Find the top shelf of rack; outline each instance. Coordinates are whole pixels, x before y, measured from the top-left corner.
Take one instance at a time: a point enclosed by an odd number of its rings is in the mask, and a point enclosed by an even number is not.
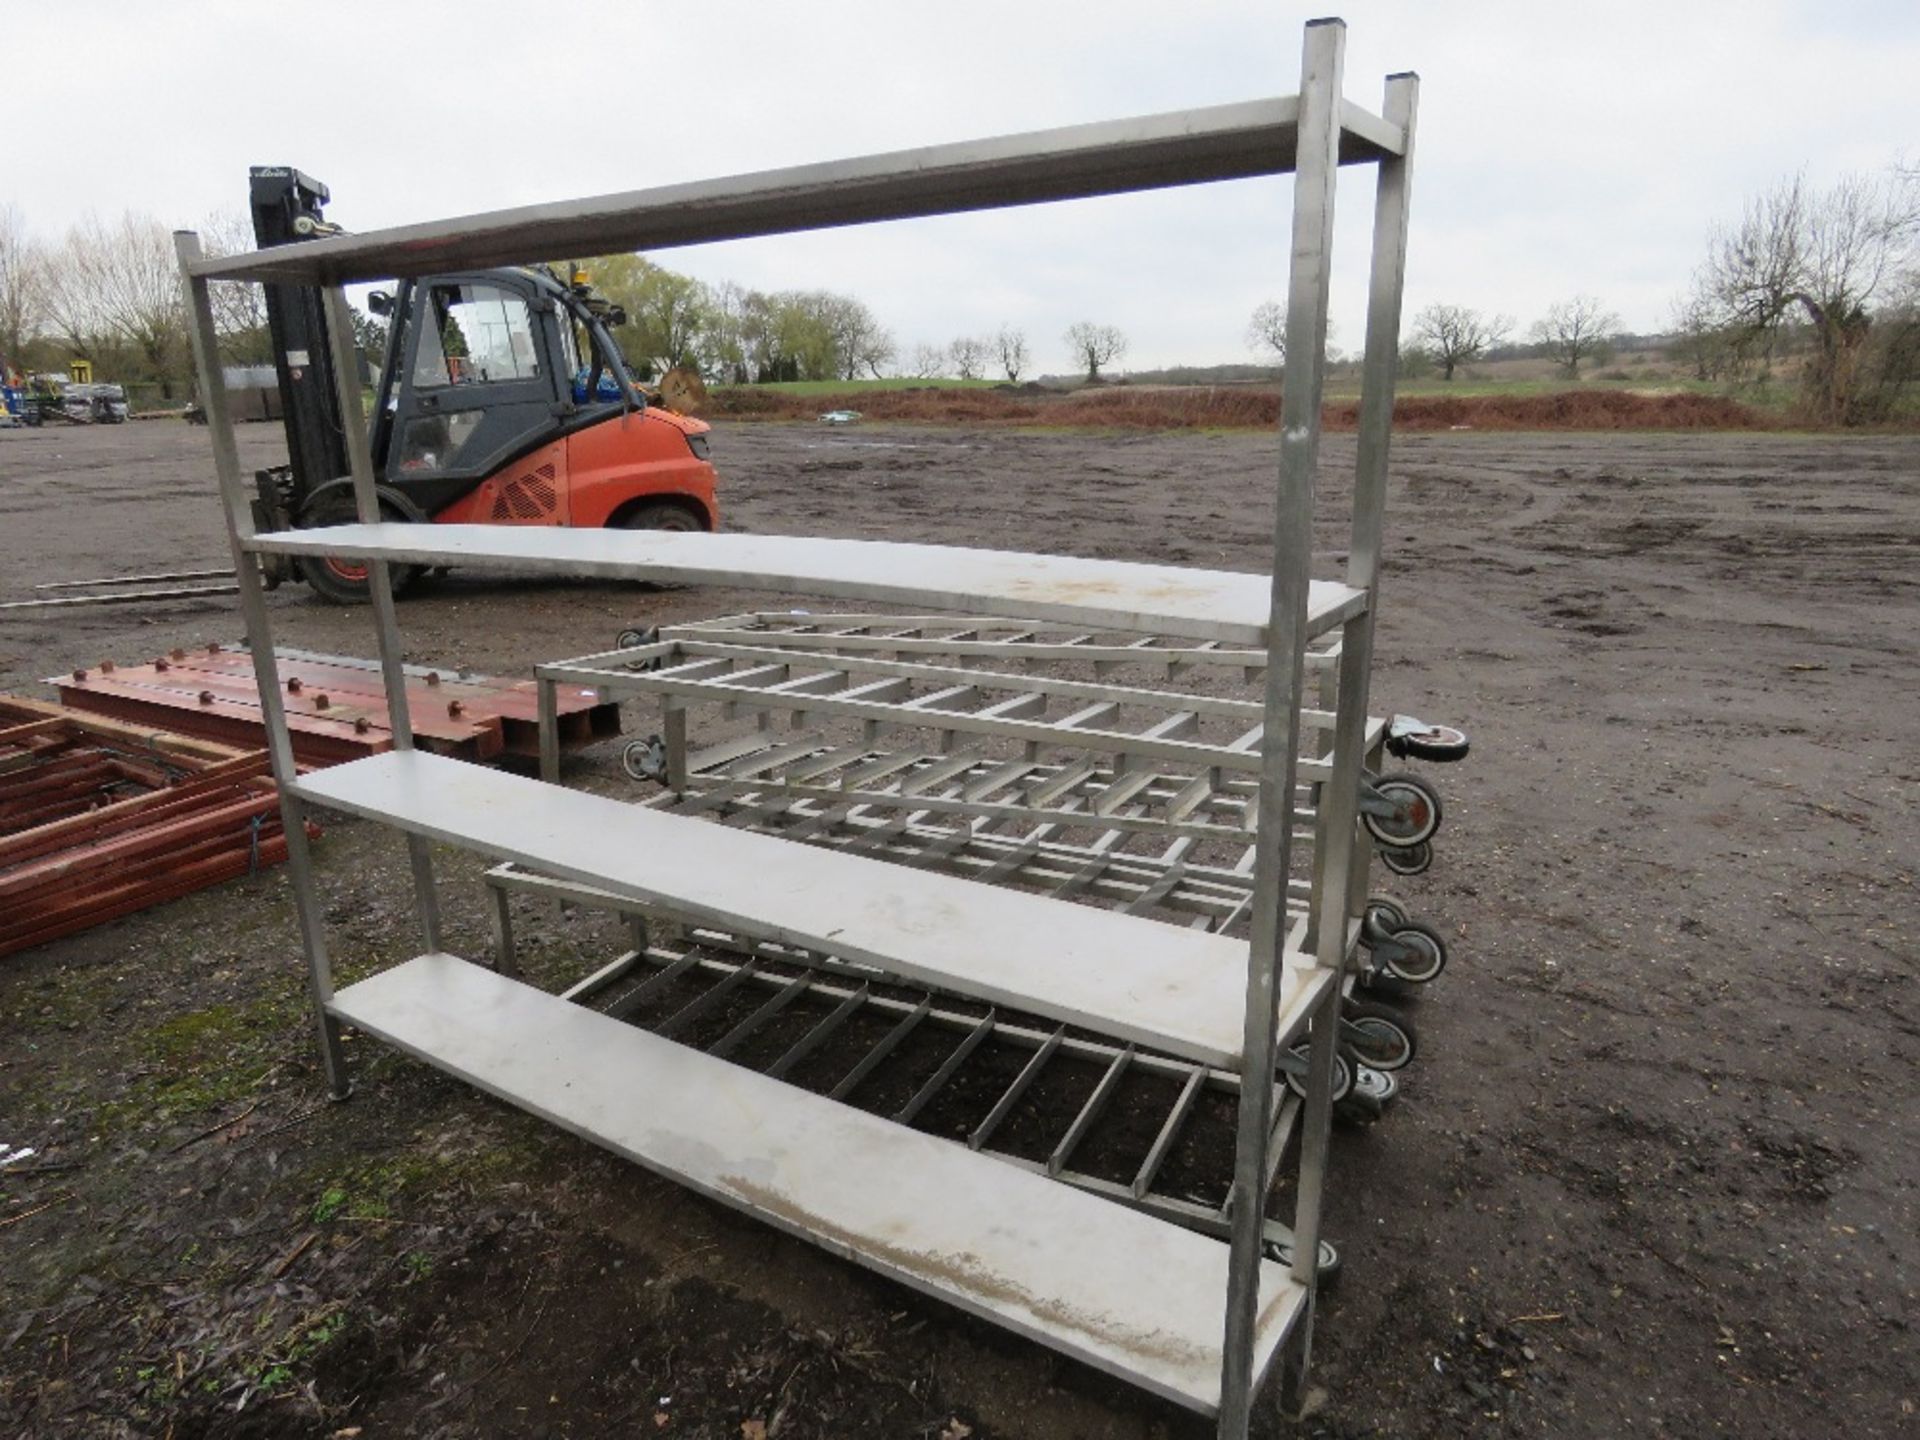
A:
[[[777,535],[392,522],[292,530],[256,536],[243,542],[251,552],[355,558],[438,566],[483,565],[521,572],[645,580],[917,605],[1110,628],[1141,629],[1227,643],[1265,645],[1272,586],[1266,575],[1141,563],[945,546]],[[1366,603],[1365,592],[1334,582],[1310,582],[1308,632],[1318,635],[1358,613]]]
[[[528,206],[353,235],[343,235],[195,262],[193,273],[210,278],[319,284],[339,284],[692,244],[1030,204],[1293,172],[1298,139],[1299,97],[1283,97],[906,150],[568,201]],[[1340,163],[1368,163],[1404,153],[1404,129],[1361,107],[1340,101]]]

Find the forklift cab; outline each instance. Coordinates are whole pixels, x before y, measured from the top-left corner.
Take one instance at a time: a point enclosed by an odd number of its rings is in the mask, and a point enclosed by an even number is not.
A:
[[[569,430],[597,423],[615,409],[644,406],[637,394],[612,401],[590,397],[585,405],[576,402],[574,377],[580,368],[577,328],[586,329],[597,365],[624,381],[624,367],[606,352],[613,346],[592,316],[575,312],[562,286],[535,271],[491,271],[404,283],[390,307],[394,325],[375,421],[373,451],[383,479],[429,515],[439,511],[511,461]]]

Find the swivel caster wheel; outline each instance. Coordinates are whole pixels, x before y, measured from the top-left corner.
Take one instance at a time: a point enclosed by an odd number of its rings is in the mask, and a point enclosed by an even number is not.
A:
[[[1428,723],[1410,716],[1396,715],[1389,725],[1384,747],[1395,757],[1423,759],[1435,763],[1451,763],[1465,758],[1470,751],[1470,742],[1465,732],[1454,727]]]
[[[1362,1064],[1374,1070],[1389,1073],[1404,1069],[1416,1057],[1418,1046],[1417,1035],[1412,1023],[1392,1007],[1369,1002],[1349,1001],[1343,1009],[1342,1030],[1344,1042]]]
[[[666,748],[661,736],[654,735],[630,741],[622,750],[622,767],[628,776],[637,781],[665,782],[668,772]]]
[[[1439,793],[1425,781],[1411,774],[1397,773],[1373,778],[1363,789],[1362,820],[1373,837],[1384,846],[1408,850],[1428,842],[1440,826],[1443,816]],[[1390,807],[1388,813],[1375,813],[1385,807]]]
[[[1367,919],[1375,921],[1384,929],[1391,931],[1408,924],[1413,918],[1407,903],[1390,893],[1377,892],[1368,896],[1364,912]]]
[[[1309,1061],[1309,1046],[1303,1042],[1292,1049],[1289,1054],[1300,1063],[1296,1066],[1290,1066],[1283,1071],[1285,1083],[1303,1101],[1307,1096],[1307,1068]],[[1345,1056],[1336,1053],[1331,1098],[1336,1103],[1344,1099],[1354,1086],[1353,1069]]]
[[[1321,1287],[1329,1286],[1340,1273],[1343,1261],[1342,1253],[1333,1244],[1322,1239],[1317,1247],[1316,1284]],[[1280,1241],[1269,1241],[1262,1247],[1266,1259],[1291,1267],[1294,1253],[1291,1243]]]
[[[1378,857],[1385,868],[1393,873],[1405,876],[1419,875],[1431,867],[1433,856],[1431,843],[1424,842],[1414,846],[1402,848],[1383,845],[1378,852]]]
[[[1437,930],[1418,922],[1411,922],[1396,929],[1385,940],[1376,940],[1372,948],[1374,964],[1394,978],[1410,984],[1421,985],[1431,983],[1444,971],[1448,957],[1445,941]]]

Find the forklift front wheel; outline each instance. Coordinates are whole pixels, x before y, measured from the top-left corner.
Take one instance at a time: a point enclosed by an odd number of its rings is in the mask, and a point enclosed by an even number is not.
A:
[[[344,557],[301,557],[302,576],[320,598],[332,604],[349,605],[366,603],[370,596],[369,567]],[[415,566],[395,565],[389,567],[389,582],[392,593],[399,597],[411,584],[418,574]]]
[[[613,528],[632,530],[659,530],[688,533],[705,532],[708,528],[703,516],[685,503],[676,500],[664,499],[642,503],[617,516],[611,523]],[[676,585],[660,582],[642,581],[639,588],[649,591],[659,591],[682,588]]]
[[[350,557],[322,556],[302,556],[299,561],[302,577],[320,598],[332,604],[346,605],[366,603],[370,596],[370,566]],[[302,528],[353,523],[357,516],[351,498],[343,496],[331,503],[323,499],[312,514],[300,517]],[[419,568],[409,565],[389,565],[389,587],[396,597],[405,592],[417,576]],[[383,506],[382,518],[388,520],[401,519]]]

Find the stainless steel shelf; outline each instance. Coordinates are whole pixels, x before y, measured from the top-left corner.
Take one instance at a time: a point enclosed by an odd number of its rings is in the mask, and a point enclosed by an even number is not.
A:
[[[1273,582],[1265,575],[1141,563],[945,546],[794,536],[438,524],[381,523],[274,532],[245,539],[245,548],[256,553],[324,555],[425,565],[484,565],[512,571],[697,584],[985,612],[1011,616],[1144,630],[1238,644],[1265,645]],[[1361,612],[1367,603],[1366,591],[1335,582],[1312,581],[1308,604],[1310,633],[1318,635]]]
[[[1206,1415],[1219,1409],[1229,1250],[1217,1240],[704,1054],[447,954],[429,953],[336,993],[329,1014],[506,1101],[703,1194]],[[1262,1261],[1254,1360],[1262,1372],[1305,1307],[1306,1292],[1278,1262]]]
[[[303,776],[295,785],[300,798],[581,882],[735,932],[825,952],[948,992],[1006,1004],[1209,1064],[1240,1068],[1248,943],[1141,917],[1058,903],[1050,899],[647,809],[419,751],[392,751]],[[1300,1029],[1336,974],[1293,951],[1283,966],[1277,1001],[1283,1036]]]
[[[1299,138],[1300,100],[1284,97],[899,151],[500,211],[326,239],[196,263],[193,273],[210,278],[338,284],[575,256],[649,250],[773,234],[1096,196],[1294,171]],[[1341,163],[1361,163],[1403,153],[1405,129],[1343,100],[1338,105]]]

